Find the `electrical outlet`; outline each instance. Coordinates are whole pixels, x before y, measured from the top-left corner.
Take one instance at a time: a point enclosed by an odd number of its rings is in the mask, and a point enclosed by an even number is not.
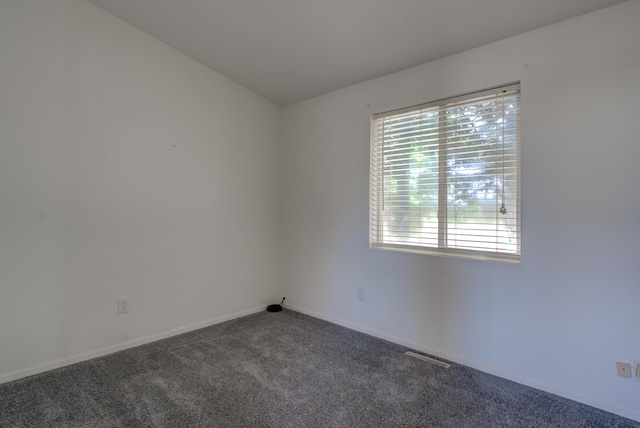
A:
[[[365,296],[364,289],[361,287],[359,287],[358,290],[358,300],[362,302],[366,301],[365,300]]]
[[[124,314],[129,312],[129,299],[128,295],[123,297],[119,297],[117,300],[117,313],[120,314]]]
[[[632,376],[631,365],[628,363],[620,362],[616,362],[617,372],[618,376],[624,377],[627,378],[631,378]]]
[[[633,378],[636,382],[640,382],[640,360],[634,360],[633,364],[634,364],[632,369],[633,369],[634,374],[633,372],[634,377]]]

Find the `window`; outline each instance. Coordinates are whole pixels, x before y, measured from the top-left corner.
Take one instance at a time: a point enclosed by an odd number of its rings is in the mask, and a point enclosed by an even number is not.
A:
[[[375,115],[372,120],[370,182],[370,247],[374,248],[446,256],[519,263],[521,249],[520,214],[520,87],[519,83]]]

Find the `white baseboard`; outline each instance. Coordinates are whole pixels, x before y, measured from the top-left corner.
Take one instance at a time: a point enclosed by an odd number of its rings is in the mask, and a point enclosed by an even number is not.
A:
[[[539,381],[510,371],[444,352],[401,338],[370,329],[364,326],[323,314],[294,305],[286,304],[288,309],[336,324],[416,350],[463,365],[521,384],[575,401],[640,422],[640,411],[619,406],[614,403],[607,402]]]
[[[265,310],[265,306],[261,306],[200,322],[135,339],[96,350],[41,364],[11,373],[0,376],[0,384],[16,380],[80,362],[103,356],[127,349],[146,344],[181,334],[196,330],[248,315],[260,312]]]

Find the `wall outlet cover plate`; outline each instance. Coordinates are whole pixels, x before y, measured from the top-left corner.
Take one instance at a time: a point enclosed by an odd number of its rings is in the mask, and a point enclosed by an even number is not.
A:
[[[628,378],[632,378],[631,364],[622,362],[616,362],[617,374],[622,377]]]

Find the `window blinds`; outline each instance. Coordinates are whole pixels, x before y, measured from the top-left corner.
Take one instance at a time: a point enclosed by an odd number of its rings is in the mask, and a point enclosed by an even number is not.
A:
[[[378,114],[373,117],[371,135],[370,200],[370,243],[372,248],[378,248],[512,262],[520,258],[520,89],[518,84],[506,86],[399,110]]]

